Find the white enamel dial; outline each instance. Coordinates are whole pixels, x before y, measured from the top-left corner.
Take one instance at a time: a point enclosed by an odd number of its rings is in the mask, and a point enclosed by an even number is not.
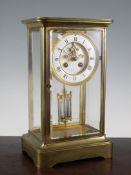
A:
[[[89,79],[94,72],[98,64],[97,48],[96,47],[93,42],[87,35],[79,33],[73,33],[75,32],[71,33],[67,33],[60,37],[59,37],[58,41],[55,45],[53,49],[52,65],[54,74],[58,79],[66,84],[75,85],[82,83],[84,81]]]

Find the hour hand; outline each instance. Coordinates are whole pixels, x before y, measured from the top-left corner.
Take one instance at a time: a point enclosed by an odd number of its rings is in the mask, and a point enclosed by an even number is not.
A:
[[[63,48],[63,53],[64,51],[66,55],[70,56],[70,53],[66,52]]]

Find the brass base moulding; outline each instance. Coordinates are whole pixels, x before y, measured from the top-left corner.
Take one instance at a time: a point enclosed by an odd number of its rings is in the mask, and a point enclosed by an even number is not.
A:
[[[103,136],[97,136],[85,139],[73,140],[67,141],[69,142],[64,141],[51,143],[52,144],[42,145],[42,143],[39,139],[29,132],[29,133],[22,136],[22,150],[28,154],[32,159],[37,168],[48,167],[52,167],[56,164],[64,162],[72,161],[89,158],[96,157],[112,158],[112,142]]]

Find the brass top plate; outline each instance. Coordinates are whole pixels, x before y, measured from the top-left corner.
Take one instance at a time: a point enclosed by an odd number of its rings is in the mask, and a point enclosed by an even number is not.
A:
[[[72,23],[87,24],[96,24],[106,26],[110,25],[113,21],[114,20],[108,19],[99,19],[83,18],[64,18],[60,17],[62,18],[58,17],[38,17],[34,18],[22,20],[22,23],[26,24],[26,25],[34,23],[44,23],[42,24],[49,23]]]

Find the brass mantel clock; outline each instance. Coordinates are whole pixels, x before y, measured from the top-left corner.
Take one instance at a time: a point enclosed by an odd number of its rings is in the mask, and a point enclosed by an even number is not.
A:
[[[22,148],[33,160],[37,167],[47,167],[52,166],[58,163],[93,157],[99,157],[110,158],[112,155],[112,143],[105,136],[105,96],[106,74],[106,30],[108,25],[112,23],[112,20],[81,19],[69,18],[46,18],[42,17],[21,21],[27,26],[28,34],[28,48],[29,82],[29,133],[22,136]]]

